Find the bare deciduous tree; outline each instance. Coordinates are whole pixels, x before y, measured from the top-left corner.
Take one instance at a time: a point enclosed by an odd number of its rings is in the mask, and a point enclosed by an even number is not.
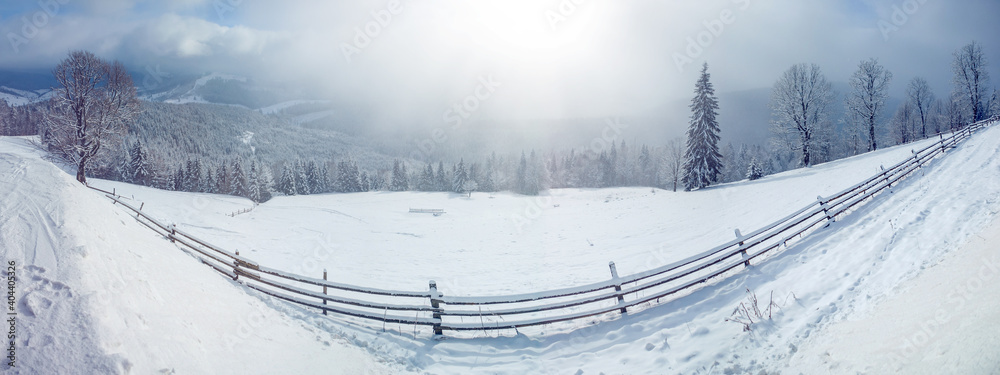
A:
[[[896,112],[891,122],[893,135],[897,144],[904,144],[913,140],[916,133],[914,123],[920,120],[916,115],[916,108],[911,102],[907,101],[902,103]]]
[[[953,64],[955,95],[960,104],[964,107],[968,120],[973,122],[985,119],[989,110],[986,103],[989,95],[989,85],[988,62],[980,44],[974,41],[955,52]]]
[[[667,143],[663,156],[663,162],[665,182],[672,184],[672,189],[675,193],[683,175],[682,168],[684,164],[684,140],[680,138],[676,138]]]
[[[830,141],[824,137],[830,134],[822,127],[830,125],[827,119],[828,104],[831,98],[831,86],[817,65],[801,63],[793,66],[786,71],[774,86],[770,102],[772,113],[772,130],[776,145],[789,147],[801,152],[801,164],[806,167],[812,164],[816,151],[823,147],[822,143]]]
[[[863,135],[867,138],[868,151],[873,151],[877,149],[876,127],[882,114],[888,94],[888,87],[893,75],[881,65],[874,58],[860,62],[858,69],[852,76],[849,82],[852,90],[846,99],[846,115],[850,124],[862,130]]]
[[[77,166],[77,180],[86,184],[85,174],[88,162],[102,151],[119,142],[127,132],[127,124],[134,120],[140,110],[140,104],[136,96],[136,89],[130,76],[123,65],[117,61],[110,63],[86,51],[74,51],[54,69],[55,78],[61,87],[55,89],[45,123],[51,136],[48,140],[50,150]]]
[[[910,82],[906,92],[908,102],[911,104],[919,123],[920,138],[927,138],[928,123],[931,121],[931,106],[935,99],[932,91],[926,80],[920,77],[916,77]]]

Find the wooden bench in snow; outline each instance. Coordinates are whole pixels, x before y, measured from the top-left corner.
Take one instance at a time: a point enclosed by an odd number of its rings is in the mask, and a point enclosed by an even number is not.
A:
[[[408,213],[429,213],[434,215],[435,216],[439,216],[445,213],[445,209],[426,209],[410,208]]]

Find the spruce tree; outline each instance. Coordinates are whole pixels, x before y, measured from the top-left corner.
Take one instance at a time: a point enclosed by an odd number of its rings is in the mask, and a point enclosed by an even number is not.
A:
[[[261,162],[258,173],[258,182],[260,195],[258,203],[266,202],[272,198],[273,184],[273,175],[270,167]]]
[[[278,187],[278,191],[284,194],[289,196],[296,195],[298,190],[295,185],[295,180],[293,174],[292,168],[289,163],[286,163],[283,168],[282,173],[279,180]]]
[[[526,190],[528,169],[527,160],[524,152],[522,150],[522,153],[519,164],[517,169],[515,179],[516,177],[514,190],[518,193],[525,194]]]
[[[394,162],[392,173],[392,179],[390,187],[390,191],[404,191],[408,190],[409,186],[408,179],[406,173],[405,166],[397,158]]]
[[[492,192],[496,191],[496,185],[494,180],[495,172],[495,152],[492,157],[487,161],[486,168],[481,177],[481,182],[479,185],[479,190],[488,192]]]
[[[132,174],[131,178],[135,183],[143,185],[149,185],[152,174],[150,169],[145,150],[142,146],[141,141],[137,140],[132,149],[131,154],[130,171]]]
[[[132,147],[124,147],[120,159],[120,161],[117,167],[118,171],[117,180],[128,183],[133,183],[134,170],[131,162],[133,158],[132,155]]]
[[[306,182],[308,186],[311,193],[316,193],[320,192],[320,173],[315,161],[311,160],[306,163],[305,169],[306,177]]]
[[[232,160],[232,171],[231,190],[230,195],[233,195],[243,197],[248,197],[247,179],[243,169],[242,163],[238,160]]]
[[[306,175],[304,163],[300,160],[296,158],[293,168],[293,176],[295,179],[295,185],[297,189],[297,193],[301,195],[307,195],[311,193],[308,184],[308,180]]]
[[[437,174],[436,181],[435,186],[436,184],[436,191],[448,191],[450,186],[449,187],[449,182],[446,171],[442,162],[439,161],[438,169]]]
[[[765,175],[757,159],[753,158],[750,162],[746,176],[746,178],[752,181],[762,178]]]
[[[421,176],[417,184],[417,189],[420,191],[433,191],[434,179],[435,177],[433,167],[431,163],[428,163]]]
[[[463,189],[465,185],[467,178],[467,173],[466,169],[464,165],[464,159],[462,159],[459,164],[455,168],[455,170],[453,174],[452,187],[451,191],[458,193],[463,193]]]
[[[525,178],[524,194],[529,195],[538,195],[542,187],[542,183],[544,179],[543,174],[544,170],[540,160],[537,156],[535,151],[532,150],[529,157]]]
[[[232,191],[231,184],[231,179],[225,163],[221,163],[216,170],[216,188],[215,193],[222,194],[227,194]]]
[[[255,202],[259,203],[261,198],[261,194],[259,180],[258,163],[254,160],[250,165],[249,175],[248,180],[248,198]]]
[[[719,106],[708,71],[708,64],[704,63],[701,74],[696,86],[695,95],[690,106],[692,113],[687,134],[687,147],[685,155],[683,183],[688,191],[706,187],[716,182],[722,168],[721,156],[718,146],[720,128],[716,117]]]

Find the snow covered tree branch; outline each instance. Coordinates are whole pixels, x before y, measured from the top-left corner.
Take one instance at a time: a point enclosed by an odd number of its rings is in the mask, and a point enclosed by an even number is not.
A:
[[[877,150],[877,127],[884,110],[885,102],[888,97],[888,88],[892,78],[892,73],[887,70],[874,58],[861,62],[849,82],[852,89],[846,100],[846,114],[848,123],[854,126],[856,131],[860,130],[861,135],[867,140],[867,151]]]
[[[801,164],[806,167],[812,164],[814,155],[822,146],[822,142],[828,142],[829,130],[823,128],[828,126],[827,111],[831,96],[831,86],[817,65],[804,63],[794,65],[785,72],[773,88],[770,104],[772,111],[772,132],[777,143],[801,152]]]
[[[134,121],[141,109],[131,77],[120,62],[109,63],[86,51],[74,51],[54,69],[55,79],[61,87],[55,89],[50,104],[50,110],[46,118],[46,125],[51,136],[47,140],[50,148],[58,155],[77,166],[77,180],[85,184],[87,163],[102,151],[119,142],[126,133],[128,124]]]

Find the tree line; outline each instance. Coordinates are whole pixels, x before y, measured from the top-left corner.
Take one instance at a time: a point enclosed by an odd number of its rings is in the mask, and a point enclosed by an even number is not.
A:
[[[834,95],[829,82],[818,65],[803,63],[793,65],[783,73],[773,87],[769,105],[772,112],[771,131],[772,163],[775,171],[812,165],[875,150],[886,145],[902,144],[925,138],[1000,114],[998,91],[990,86],[987,60],[980,44],[974,41],[954,52],[952,67],[954,89],[946,99],[937,98],[924,77],[914,77],[907,83],[904,102],[884,121],[886,101],[893,74],[874,58],[861,61],[849,80],[850,88],[845,100],[845,116],[838,125],[830,115]],[[695,91],[696,95],[691,104],[692,114],[688,130],[684,164],[684,185],[686,190],[699,189],[718,182],[728,161],[719,151],[718,143],[720,128],[716,116],[719,104],[709,79],[705,63]],[[764,170],[755,162],[748,166],[746,177],[752,179],[771,172]]]
[[[550,188],[596,188],[634,186],[695,190],[719,183],[757,178],[797,167],[808,166],[919,139],[999,114],[996,89],[991,92],[982,46],[974,42],[954,52],[954,92],[943,98],[936,97],[925,79],[916,76],[908,82],[905,101],[888,117],[885,105],[893,75],[875,59],[863,60],[849,80],[851,90],[844,101],[845,117],[836,121],[830,116],[834,93],[820,68],[814,64],[796,64],[785,71],[772,88],[770,145],[719,144],[718,102],[706,63],[696,83],[687,135],[660,145],[632,144],[616,138],[601,148],[537,151],[464,158],[455,163],[395,159],[374,152],[361,141],[347,136],[287,125],[270,116],[239,108],[198,104],[178,105],[142,102],[143,112],[136,112],[133,87],[117,63],[103,61],[86,52],[74,52],[54,71],[65,78],[51,101],[12,107],[0,100],[0,135],[39,135],[51,152],[79,166],[87,175],[172,190],[237,195],[262,203],[274,196],[373,191],[428,191],[461,193],[507,191],[533,195]],[[87,73],[100,94],[85,100],[74,93],[87,87],[74,86],[72,67],[94,65]],[[80,122],[75,114],[78,108],[99,117]]]

